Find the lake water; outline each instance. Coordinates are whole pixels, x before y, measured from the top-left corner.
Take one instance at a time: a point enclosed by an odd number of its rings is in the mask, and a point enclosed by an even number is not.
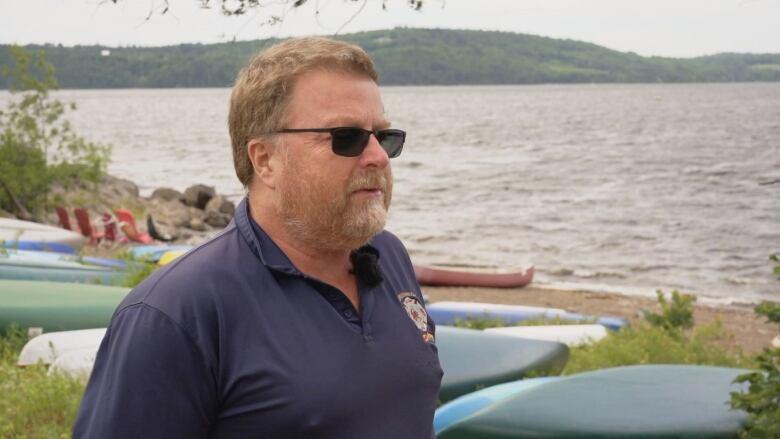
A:
[[[415,262],[515,266],[534,263],[539,282],[651,295],[655,289],[676,289],[722,300],[754,301],[762,298],[780,300],[780,284],[772,275],[768,254],[780,251],[780,184],[759,184],[780,178],[780,84],[681,84],[677,85],[577,85],[446,87],[385,87],[383,93],[390,120],[410,133],[402,156],[392,162],[397,184],[388,227],[405,241]],[[56,93],[59,98],[76,102],[79,109],[70,116],[77,130],[92,140],[112,143],[114,150],[110,173],[136,181],[145,195],[161,185],[180,189],[195,183],[206,183],[237,200],[243,194],[233,172],[226,122],[229,89],[174,89],[170,90],[75,90]]]

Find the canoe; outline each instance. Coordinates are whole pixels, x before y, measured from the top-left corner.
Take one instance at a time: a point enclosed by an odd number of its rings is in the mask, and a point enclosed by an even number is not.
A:
[[[441,406],[435,411],[434,418],[434,430],[437,434],[451,425],[454,424],[488,406],[512,396],[533,388],[541,384],[559,378],[557,377],[541,377],[537,378],[528,378],[516,381],[489,387],[459,397]]]
[[[442,266],[428,266],[414,265],[414,269],[417,280],[421,285],[436,286],[488,287],[497,288],[518,288],[523,287],[531,283],[534,273],[534,267],[518,271],[503,271],[499,269],[484,269],[472,267]]]
[[[513,325],[526,320],[547,318],[600,324],[612,330],[618,330],[627,324],[627,320],[617,317],[599,317],[576,314],[557,308],[533,307],[528,306],[496,304],[473,302],[457,302],[444,301],[433,303],[427,306],[428,313],[437,324],[452,325],[460,320],[477,319],[501,320],[508,325]]]
[[[438,326],[436,332],[436,341],[440,362],[444,372],[439,397],[440,401],[445,402],[483,387],[517,380],[522,378],[531,372],[547,373],[556,373],[563,369],[568,359],[569,351],[566,345],[559,343],[524,339],[469,329]]]
[[[734,379],[748,370],[717,367],[681,365],[645,365],[614,368],[579,374],[547,382],[491,405],[449,426],[436,436],[440,439],[478,439],[550,438],[569,439],[598,438],[698,438],[736,438],[738,431],[748,419],[746,412],[730,410],[730,392],[747,388],[733,383]]]
[[[85,284],[11,280],[0,280],[0,332],[15,323],[22,328],[40,328],[45,332],[107,327],[114,310],[130,289],[126,288]]]
[[[45,244],[45,243],[66,245],[78,251],[87,242],[87,238],[78,233],[60,228],[38,223],[6,218],[0,218],[0,241],[4,241],[6,246],[13,246],[13,243],[19,241],[30,241]]]
[[[49,368],[48,375],[66,375],[72,377],[88,377],[93,369],[98,349],[97,347],[70,351],[56,358]]]
[[[45,281],[114,284],[119,283],[127,275],[123,261],[100,258],[80,257],[58,253],[9,249],[4,249],[0,254],[0,279],[34,280]]]
[[[492,328],[485,329],[485,331],[504,335],[537,340],[554,341],[563,343],[570,347],[575,347],[590,344],[607,337],[607,329],[603,325],[597,324],[588,324],[586,325],[552,325],[530,326],[515,326]]]
[[[194,246],[190,245],[143,245],[139,246],[135,246],[131,250],[134,259],[147,261],[150,262],[158,262],[165,253],[171,251],[190,251]]]
[[[93,329],[87,329],[44,333],[33,338],[25,344],[20,353],[17,363],[18,366],[27,366],[40,363],[45,364],[51,364],[59,357],[68,352],[83,349],[97,349],[105,334],[107,328],[97,328]]]
[[[4,241],[0,240],[0,247],[5,248],[10,248],[22,250],[44,251],[49,252],[53,252],[67,254],[75,254],[77,249],[65,244],[45,242],[43,241],[29,241],[25,240],[21,241]]]

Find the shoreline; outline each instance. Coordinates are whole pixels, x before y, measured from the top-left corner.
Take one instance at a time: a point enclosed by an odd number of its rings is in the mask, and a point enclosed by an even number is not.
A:
[[[465,301],[561,308],[573,312],[590,315],[625,317],[632,323],[639,323],[642,319],[641,314],[642,310],[659,312],[660,308],[655,297],[650,297],[611,292],[601,292],[582,289],[561,289],[546,285],[532,284],[524,288],[504,289],[473,287],[435,287],[423,286],[422,290],[430,303],[441,301]],[[694,304],[694,320],[697,327],[721,320],[723,335],[716,343],[732,352],[741,352],[746,355],[751,355],[771,346],[772,339],[779,333],[777,326],[756,315],[750,305],[701,303],[697,300]]]

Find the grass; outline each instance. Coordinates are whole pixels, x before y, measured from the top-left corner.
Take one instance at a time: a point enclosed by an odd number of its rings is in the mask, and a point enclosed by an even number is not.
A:
[[[615,332],[610,332],[607,337],[591,345],[573,348],[570,351],[570,359],[561,374],[568,375],[594,370],[622,366],[646,364],[690,364],[748,368],[753,366],[752,361],[743,356],[741,352],[731,352],[720,346],[718,342],[727,336],[723,334],[720,322],[709,325],[702,326],[686,332],[679,330],[670,330],[644,323]]]
[[[84,380],[60,376],[47,376],[46,366],[39,365],[22,368],[16,366],[18,355],[27,338],[23,331],[14,327],[0,337],[0,411],[0,437],[17,439],[50,438],[68,438],[71,434],[71,430],[85,386]]]

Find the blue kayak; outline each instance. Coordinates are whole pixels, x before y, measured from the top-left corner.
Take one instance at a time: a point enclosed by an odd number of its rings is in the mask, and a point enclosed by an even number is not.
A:
[[[600,324],[612,330],[618,330],[628,324],[627,320],[617,317],[597,317],[571,313],[561,309],[551,308],[469,302],[452,302],[444,301],[427,305],[427,312],[437,324],[452,325],[461,320],[477,319],[502,320],[508,325],[513,325],[526,320],[545,318],[584,322],[592,322]]]
[[[492,404],[533,388],[543,383],[556,379],[558,377],[541,377],[539,378],[529,378],[503,384],[492,386],[457,398],[445,404],[437,409],[434,415],[434,429],[437,434],[446,428],[458,422]]]

